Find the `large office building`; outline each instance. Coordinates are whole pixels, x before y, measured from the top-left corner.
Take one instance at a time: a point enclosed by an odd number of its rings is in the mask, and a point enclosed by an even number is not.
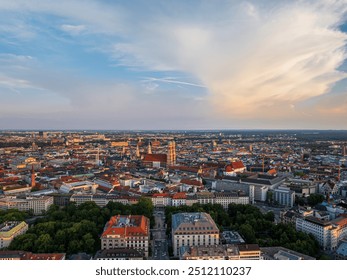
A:
[[[321,220],[315,217],[310,216],[302,218],[296,218],[296,230],[301,231],[312,234],[324,250],[335,250],[342,239],[347,237],[347,215],[342,215],[337,218],[331,221]]]
[[[24,222],[12,221],[11,221],[1,224],[0,225],[0,249],[8,247],[12,241],[15,237],[25,233],[28,229],[28,225]]]
[[[295,200],[295,191],[291,190],[289,187],[281,186],[273,190],[274,194],[274,201],[281,205],[289,207],[293,207]]]
[[[20,211],[32,211],[34,215],[40,215],[49,209],[49,208],[53,203],[54,200],[52,196],[45,196],[37,197],[29,196],[25,198],[7,197],[0,198],[0,209],[6,210],[11,209],[17,209]]]
[[[225,210],[227,210],[229,205],[230,204],[234,203],[235,204],[244,204],[242,205],[250,204],[250,197],[244,194],[240,194],[240,193],[235,192],[233,193],[215,193],[214,202],[216,204],[221,204]]]
[[[127,249],[134,249],[140,252],[143,257],[148,257],[149,244],[150,234],[150,223],[148,218],[144,216],[136,215],[119,215],[117,216],[113,216],[105,226],[104,231],[101,237],[101,249],[104,250],[124,248]]]
[[[201,212],[196,212],[194,213],[179,213],[172,215],[172,238],[173,250],[174,256],[179,256],[180,248],[184,246],[202,246],[219,245],[219,230],[215,223],[209,214]]]

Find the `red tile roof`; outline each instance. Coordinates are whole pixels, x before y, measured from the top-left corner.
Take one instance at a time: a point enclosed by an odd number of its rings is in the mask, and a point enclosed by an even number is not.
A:
[[[125,237],[132,236],[148,236],[149,234],[149,219],[146,217],[142,215],[131,215],[127,216],[121,215],[123,216],[117,215],[119,216],[115,216],[111,217],[110,221],[106,224],[106,228],[103,233],[101,237],[105,237],[108,235],[120,235]],[[127,226],[120,224],[119,223],[119,222],[121,218],[128,218],[130,222],[131,226]]]
[[[199,171],[199,168],[197,167],[179,166],[174,166],[171,168],[170,169],[174,170],[178,170],[187,172],[196,173]]]
[[[234,169],[238,169],[245,168],[244,163],[243,165],[242,161],[237,161],[235,162],[231,162],[231,164]]]
[[[276,169],[271,169],[267,172],[269,175],[273,175],[277,174],[277,173]]]
[[[145,154],[144,158],[143,159],[144,162],[162,162],[166,163],[167,161],[167,155],[165,154]]]
[[[185,192],[182,192],[174,194],[172,198],[175,199],[186,199],[187,196]]]
[[[237,170],[237,169],[241,169],[245,168],[244,163],[243,165],[242,161],[234,161],[236,162],[232,162],[225,167],[225,171],[227,172],[231,172]]]
[[[187,185],[200,186],[204,185],[200,182],[201,181],[186,179],[181,179],[181,181],[180,182]]]

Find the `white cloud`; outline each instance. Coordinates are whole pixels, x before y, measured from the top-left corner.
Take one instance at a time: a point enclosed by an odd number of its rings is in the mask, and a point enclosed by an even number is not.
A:
[[[145,79],[142,81],[146,83],[151,82],[164,83],[181,85],[188,86],[204,88],[207,88],[203,85],[194,83],[178,80],[177,78],[173,77],[167,77],[161,78],[149,77]]]
[[[71,35],[78,35],[82,33],[82,32],[86,30],[86,27],[83,25],[74,25],[64,24],[59,28],[64,31],[70,34]]]
[[[23,79],[19,79],[2,75],[0,72],[0,86],[6,87],[12,89],[14,89],[19,88],[17,89],[24,88],[36,88],[30,81]]]
[[[277,118],[287,120],[293,117],[292,110],[289,103],[295,106],[308,99],[327,93],[335,83],[347,77],[346,73],[337,70],[346,58],[346,45],[347,35],[338,30],[338,25],[343,21],[347,6],[347,1],[285,1],[281,3],[253,1],[240,6],[234,1],[229,10],[216,12],[213,8],[208,17],[198,16],[200,11],[197,6],[196,15],[186,21],[181,18],[159,17],[155,18],[156,26],[149,17],[143,27],[139,26],[133,41],[122,45],[116,49],[117,58],[130,61],[132,66],[137,62],[139,66],[155,70],[178,70],[190,73],[200,80],[211,92],[211,102],[215,105],[216,113],[231,118],[249,118],[260,117],[264,119]]]
[[[43,13],[55,15],[70,23],[61,25],[61,29],[74,35],[84,32],[96,33],[106,36],[108,45],[102,45],[99,41],[95,41],[95,48],[108,53],[116,66],[124,66],[144,71],[179,71],[189,74],[209,90],[209,102],[214,105],[215,117],[223,120],[249,123],[256,118],[268,121],[275,120],[296,123],[306,117],[311,124],[322,118],[326,118],[331,108],[335,108],[335,113],[346,117],[347,113],[346,107],[332,102],[324,103],[325,98],[319,99],[315,105],[304,105],[307,100],[328,94],[332,86],[346,77],[346,73],[338,70],[346,58],[346,45],[347,35],[338,30],[338,26],[343,22],[347,9],[347,0],[331,0],[237,1],[198,1],[198,3],[180,2],[173,4],[165,1],[159,5],[136,5],[142,3],[134,1],[130,6],[89,0],[82,2],[64,0],[60,1],[16,0],[3,0],[0,4],[0,10],[25,13]],[[169,83],[188,86],[201,86],[193,82],[163,78],[150,78],[147,84],[147,90],[158,91],[160,83]],[[117,102],[110,95],[120,96],[121,89],[117,89],[105,95],[111,102]],[[130,103],[136,107],[137,101],[135,97]],[[329,106],[325,111],[324,106]]]

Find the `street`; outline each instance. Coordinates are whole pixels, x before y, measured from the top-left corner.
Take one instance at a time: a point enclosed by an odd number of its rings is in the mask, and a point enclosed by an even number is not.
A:
[[[155,210],[154,213],[155,221],[155,225],[153,229],[152,230],[152,238],[153,236],[152,245],[152,259],[157,260],[167,260],[169,259],[168,252],[168,245],[166,233],[166,228],[164,211],[162,210]]]

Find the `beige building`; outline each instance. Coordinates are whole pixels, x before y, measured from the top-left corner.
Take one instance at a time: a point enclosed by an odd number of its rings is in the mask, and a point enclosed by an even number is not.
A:
[[[101,250],[110,249],[115,249],[122,248],[135,249],[141,253],[143,257],[148,257],[149,244],[150,234],[150,223],[148,218],[144,216],[124,215],[112,216],[110,220],[105,226],[104,231],[101,237]]]
[[[12,221],[11,221],[1,224],[0,225],[0,249],[8,247],[12,241],[15,237],[25,233],[28,229],[28,225],[24,222]]]
[[[258,245],[256,244],[240,244],[236,246],[238,246],[239,254],[239,259],[242,260],[259,260],[260,258],[260,249]]]
[[[137,202],[135,198],[135,200],[130,197],[122,197],[110,195],[96,194],[73,194],[70,198],[70,202],[76,203],[76,205],[79,205],[83,203],[91,201],[93,202],[100,207],[104,207],[105,206],[110,202],[116,202],[121,203],[125,205],[132,204],[136,204]]]
[[[174,256],[179,256],[180,248],[186,246],[200,246],[219,245],[219,230],[215,223],[209,214],[202,212],[197,212],[195,213],[179,213],[172,215],[172,238],[173,250]]]
[[[162,207],[167,206],[171,206],[172,204],[172,198],[170,194],[164,193],[155,193],[151,198],[153,205],[156,206]]]
[[[121,141],[117,142],[111,142],[111,146],[114,147],[128,147],[129,145],[129,143],[125,141]]]
[[[3,187],[3,194],[6,196],[13,196],[23,194],[27,194],[31,192],[32,187],[28,185],[23,185],[16,184],[12,185],[8,185]]]
[[[0,198],[0,209],[6,210],[9,209],[17,209],[20,211],[28,211],[32,210],[34,215],[39,215],[48,210],[51,205],[53,204],[53,200],[54,200],[52,196],[43,196],[39,197],[25,197],[27,198],[6,197]]]
[[[224,207],[223,208],[227,210],[228,209],[228,205],[232,203],[239,204],[244,204],[242,205],[250,204],[250,200],[249,196],[244,195],[240,195],[236,193],[215,193],[214,203],[216,204],[220,204]]]

